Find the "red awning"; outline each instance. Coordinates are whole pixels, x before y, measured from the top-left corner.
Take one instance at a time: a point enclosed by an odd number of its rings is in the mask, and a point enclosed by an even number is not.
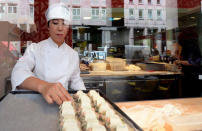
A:
[[[201,0],[178,0],[178,8],[193,8],[201,6]]]

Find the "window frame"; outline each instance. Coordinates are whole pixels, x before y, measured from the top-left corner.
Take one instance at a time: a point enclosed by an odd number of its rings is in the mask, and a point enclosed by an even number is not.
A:
[[[30,9],[30,16],[32,16],[33,18],[34,14],[34,5],[31,4],[29,5]]]
[[[158,9],[157,12],[157,20],[162,20],[162,10]],[[160,13],[160,14],[159,15],[159,13]]]
[[[161,0],[157,0],[156,3],[157,1],[157,5],[161,5]]]
[[[8,9],[7,7],[8,14],[17,14],[17,5],[15,4],[16,5],[12,4],[8,4]]]
[[[138,4],[142,5],[143,4],[143,0],[138,0]]]
[[[129,10],[129,19],[131,19],[135,18],[135,15],[134,10],[135,12],[134,8],[129,8],[128,12]],[[132,10],[132,14],[130,13]]]
[[[153,10],[152,9],[148,9],[148,18],[149,20],[153,20]]]
[[[138,19],[140,20],[144,20],[144,9],[139,9],[138,12]],[[141,12],[142,15],[140,15]],[[141,17],[140,18],[140,16],[141,16]]]
[[[100,14],[102,19],[106,19],[107,13],[107,12],[106,8],[101,8],[101,13]],[[103,13],[104,10],[105,13]]]
[[[4,14],[6,11],[6,7],[5,3],[0,3],[0,14]]]
[[[72,14],[73,20],[80,20],[81,18],[81,8],[79,7],[73,7],[72,10]],[[75,12],[77,14],[74,14],[74,10]]]
[[[91,8],[92,12],[91,10],[91,15],[92,19],[96,20],[99,19],[100,11],[98,7],[93,7]],[[97,15],[97,13],[98,13],[98,14]]]
[[[148,0],[148,5],[152,5],[152,0]]]

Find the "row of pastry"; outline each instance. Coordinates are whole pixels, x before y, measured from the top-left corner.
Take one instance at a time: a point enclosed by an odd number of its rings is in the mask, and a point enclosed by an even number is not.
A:
[[[87,94],[83,93],[82,91],[78,91],[75,95],[74,97],[77,102],[77,109],[79,120],[80,120],[82,129],[86,131],[106,131],[106,129],[104,125],[99,121],[98,116],[95,111],[93,107],[92,106],[91,100],[90,99]]]
[[[127,131],[129,130],[127,125],[121,118],[113,109],[108,103],[109,102],[106,102],[104,98],[99,95],[100,94],[95,91],[96,90],[90,90],[88,94],[92,100],[93,105],[95,109],[98,113],[99,115],[100,113],[99,118],[102,122],[103,121],[108,130],[113,131]]]
[[[70,101],[66,101],[60,106],[59,121],[59,130],[62,131],[81,131],[80,124],[78,120],[77,119],[75,110],[74,105],[74,103]]]
[[[60,107],[60,131],[70,131],[68,130],[75,131],[82,131],[80,130],[87,131],[129,131],[129,127],[121,118],[118,114],[118,113],[114,111],[110,104],[102,97],[101,97],[99,93],[94,90],[90,90],[87,94],[82,91],[78,91],[77,93],[73,95],[74,101],[70,102],[63,102],[63,103]]]

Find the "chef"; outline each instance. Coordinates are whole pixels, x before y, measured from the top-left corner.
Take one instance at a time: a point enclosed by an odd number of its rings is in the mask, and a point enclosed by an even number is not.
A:
[[[38,43],[34,43],[27,47],[24,55],[19,60],[14,67],[11,76],[12,88],[13,92],[15,90],[24,89],[36,91],[40,93],[49,104],[54,103],[54,102],[60,105],[63,101],[67,101],[72,99],[70,95],[69,95],[67,91],[69,86],[70,87],[75,90],[85,90],[84,84],[80,76],[79,60],[78,53],[75,51],[65,43],[65,37],[67,33],[69,28],[69,24],[71,24],[71,13],[65,5],[61,3],[50,5],[46,12],[46,17],[48,26],[49,34],[49,38]]]

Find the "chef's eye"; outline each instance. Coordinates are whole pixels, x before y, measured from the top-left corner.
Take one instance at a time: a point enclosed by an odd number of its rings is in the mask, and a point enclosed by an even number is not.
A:
[[[60,23],[58,22],[54,22],[53,20],[53,24],[55,25],[58,25]]]

